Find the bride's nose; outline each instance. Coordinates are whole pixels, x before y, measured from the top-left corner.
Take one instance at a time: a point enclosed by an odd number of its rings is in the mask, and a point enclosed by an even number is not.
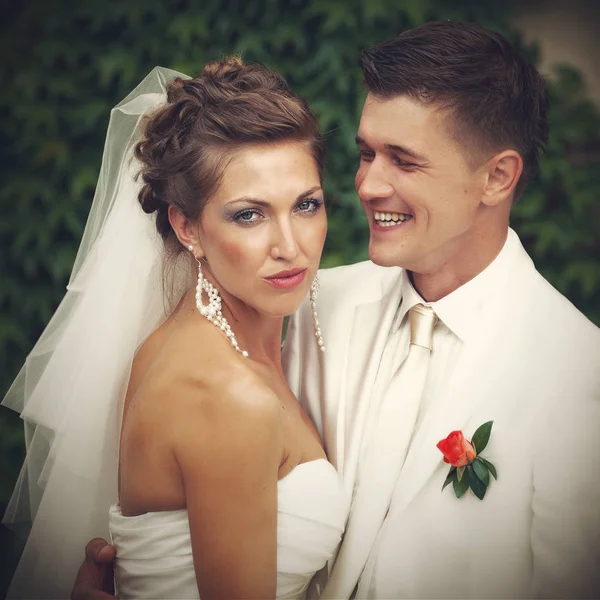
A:
[[[299,254],[299,247],[294,230],[290,221],[286,219],[275,224],[273,228],[271,243],[271,257],[276,260],[284,260],[291,263]]]

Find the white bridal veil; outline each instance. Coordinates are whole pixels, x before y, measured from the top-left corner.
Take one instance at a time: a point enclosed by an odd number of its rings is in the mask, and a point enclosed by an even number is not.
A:
[[[108,539],[108,507],[117,500],[118,439],[123,398],[135,350],[165,316],[162,281],[163,244],[155,229],[154,217],[144,213],[136,200],[139,186],[133,179],[140,166],[131,153],[138,136],[138,126],[143,116],[166,101],[166,84],[175,77],[189,78],[172,70],[157,67],[111,112],[100,174],[94,200],[65,296],[1,404],[21,413],[25,426],[27,456],[4,518],[4,522],[32,521],[32,528],[8,594],[8,598],[68,598],[88,540],[98,535]]]

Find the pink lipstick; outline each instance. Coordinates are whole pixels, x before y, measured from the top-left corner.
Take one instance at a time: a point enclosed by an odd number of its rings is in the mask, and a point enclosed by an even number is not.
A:
[[[274,287],[286,289],[295,287],[301,283],[304,279],[306,274],[306,269],[295,268],[286,271],[282,271],[264,279]]]

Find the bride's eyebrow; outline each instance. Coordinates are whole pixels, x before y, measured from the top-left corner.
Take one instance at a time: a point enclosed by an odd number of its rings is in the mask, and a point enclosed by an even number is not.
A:
[[[297,200],[303,200],[309,197],[315,193],[316,192],[321,190],[321,186],[314,186],[297,197]]]
[[[234,204],[241,203],[248,203],[260,206],[267,207],[271,204],[270,203],[262,199],[249,196],[244,196],[232,200],[227,202],[225,206],[229,207]],[[303,200],[309,197],[316,192],[321,190],[321,186],[315,186],[297,196],[296,200]]]
[[[225,204],[225,206],[229,207],[235,204],[242,203],[248,203],[260,206],[266,207],[270,205],[270,203],[264,200],[258,198],[247,196],[243,196],[245,197],[240,197],[230,201]]]

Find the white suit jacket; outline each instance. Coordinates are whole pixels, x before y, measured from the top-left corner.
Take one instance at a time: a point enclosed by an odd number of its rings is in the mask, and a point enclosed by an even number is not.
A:
[[[368,530],[370,515],[351,510],[346,533],[353,529],[353,545],[342,546],[336,560],[331,560],[323,598],[349,598],[362,575],[357,597],[388,598],[461,598],[600,597],[600,331],[538,274],[514,232],[508,232],[513,246],[510,267],[478,317],[476,338],[465,346],[441,402],[426,415],[403,466],[382,534],[385,551],[369,569],[363,571],[375,540],[361,538],[361,531]],[[385,342],[400,299],[400,269],[382,267],[366,262],[320,272],[321,290],[317,303],[326,352],[319,352],[313,333],[309,303],[305,303],[290,321],[284,351],[284,364],[290,385],[319,430],[329,458],[342,477],[350,502],[355,490],[362,435]],[[498,481],[492,481],[482,502],[469,491],[459,500],[450,486],[441,491],[448,469],[435,443],[460,428],[468,439],[479,425],[493,419],[492,436],[483,455],[497,467]],[[380,457],[381,469],[386,469],[386,456]]]

